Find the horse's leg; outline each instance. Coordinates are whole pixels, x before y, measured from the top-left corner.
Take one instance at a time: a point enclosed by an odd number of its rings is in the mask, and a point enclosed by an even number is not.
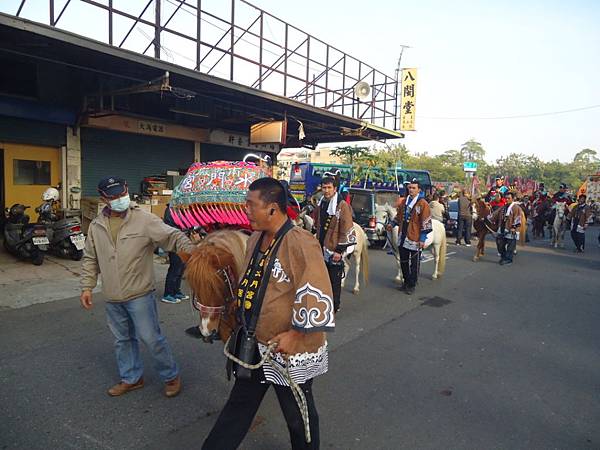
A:
[[[402,274],[401,267],[399,250],[398,245],[398,234],[399,226],[395,226],[389,233],[389,239],[391,243],[391,247],[393,251],[397,266],[397,274],[394,280],[397,283],[402,283]]]
[[[473,261],[476,262],[478,261],[482,254],[482,250],[483,238],[484,237],[483,232],[479,230],[478,232],[477,230],[477,239],[478,241],[477,245],[475,249],[475,254],[473,257]]]
[[[345,285],[345,281],[347,277],[347,275],[349,271],[350,265],[349,258],[347,257],[343,257],[342,262],[343,260],[344,268],[344,275],[342,278],[341,283],[341,287],[342,289]]]
[[[355,270],[355,283],[353,291],[354,294],[358,294],[360,290],[359,277],[360,272],[361,268],[361,261],[362,245],[360,248],[357,244],[357,248],[354,252]]]
[[[439,244],[435,242],[431,244],[432,250],[432,251],[434,258],[434,270],[432,275],[432,279],[434,279],[434,280],[438,278],[438,268],[439,260],[440,248],[440,244]]]

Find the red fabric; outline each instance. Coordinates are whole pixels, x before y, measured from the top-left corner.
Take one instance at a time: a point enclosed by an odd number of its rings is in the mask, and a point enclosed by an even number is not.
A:
[[[291,206],[288,206],[287,209],[287,213],[288,217],[292,220],[294,220],[298,217],[299,213],[299,211],[295,208]]]

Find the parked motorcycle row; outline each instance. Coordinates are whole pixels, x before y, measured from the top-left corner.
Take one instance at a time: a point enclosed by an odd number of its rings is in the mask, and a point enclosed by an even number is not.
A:
[[[82,232],[81,223],[77,217],[59,219],[55,212],[55,207],[59,199],[59,191],[55,188],[48,188],[42,195],[43,203],[35,209],[39,216],[38,223],[30,223],[30,217],[24,212],[31,207],[20,204],[16,204],[6,210],[6,222],[4,232],[4,246],[7,251],[19,258],[31,261],[35,265],[42,265],[46,253],[50,253],[60,257],[69,258],[77,261],[82,258],[85,244],[85,237]]]

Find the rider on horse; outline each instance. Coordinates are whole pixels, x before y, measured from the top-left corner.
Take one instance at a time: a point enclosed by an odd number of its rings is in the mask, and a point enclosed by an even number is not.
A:
[[[504,197],[504,193],[508,192],[508,187],[504,185],[504,177],[499,176],[495,178],[495,185],[491,187],[486,197],[486,201],[491,205],[492,211],[495,211],[506,204]]]
[[[573,204],[573,201],[570,195],[567,191],[567,186],[565,183],[561,183],[559,187],[559,191],[556,192],[552,197],[552,203],[554,204],[560,202],[564,202],[568,207],[572,202]]]

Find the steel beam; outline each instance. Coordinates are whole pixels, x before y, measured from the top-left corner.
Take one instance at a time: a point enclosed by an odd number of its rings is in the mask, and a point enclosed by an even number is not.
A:
[[[154,57],[160,60],[161,50],[161,46],[160,42],[161,34],[161,0],[155,0],[155,24],[154,28],[155,32],[154,41]]]

